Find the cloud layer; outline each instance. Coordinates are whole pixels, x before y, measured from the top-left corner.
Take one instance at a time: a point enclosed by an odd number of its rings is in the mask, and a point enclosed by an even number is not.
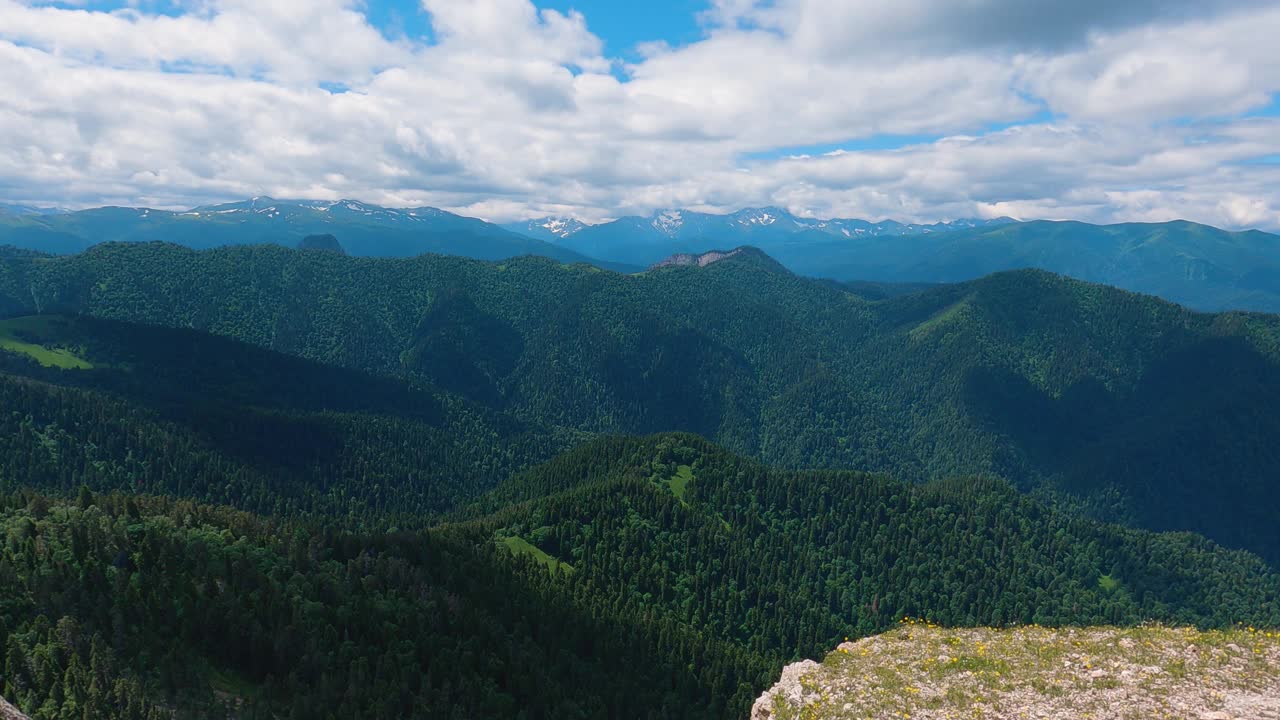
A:
[[[1074,218],[1095,221],[1190,219],[1230,227],[1280,228],[1280,55],[1272,47],[1280,31],[1280,6],[1252,0],[1083,0],[1072,5],[1048,0],[771,0],[715,0],[703,15],[704,39],[674,48],[655,41],[630,64],[605,56],[587,16],[537,8],[527,0],[422,0],[432,38],[405,38],[371,26],[360,0],[177,0],[162,7],[149,0],[108,12],[59,3],[0,0],[0,199],[77,206],[111,203],[175,207],[253,195],[323,198],[353,197],[393,205],[430,204],[498,220],[553,213],[597,219],[673,206],[726,211],[749,205],[782,205],[800,214],[928,221],[966,216]]]

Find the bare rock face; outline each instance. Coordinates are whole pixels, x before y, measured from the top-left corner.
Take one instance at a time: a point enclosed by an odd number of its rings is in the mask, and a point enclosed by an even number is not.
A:
[[[680,253],[673,255],[668,258],[653,265],[652,268],[695,265],[703,267],[718,261],[741,254],[742,248],[729,251],[711,251],[699,254]]]
[[[751,720],[773,720],[775,706],[779,705],[803,707],[813,699],[806,686],[817,687],[806,682],[806,678],[821,668],[819,664],[811,660],[805,660],[785,667],[780,680],[775,686],[765,693],[754,703],[751,714]]]
[[[0,697],[0,720],[30,720],[30,718],[22,713],[15,707],[6,701],[4,698]]]
[[[751,720],[821,720],[843,718],[935,720],[978,717],[988,720],[1077,720],[1084,718],[1215,720],[1280,720],[1280,631],[1251,628],[1209,632],[1153,626],[1133,628],[1084,628],[944,629],[925,622],[906,621],[900,628],[882,635],[842,644],[820,664],[809,660],[786,667],[779,682],[754,703]]]

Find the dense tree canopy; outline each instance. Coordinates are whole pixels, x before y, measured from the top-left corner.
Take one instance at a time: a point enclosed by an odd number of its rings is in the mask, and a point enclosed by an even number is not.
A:
[[[416,379],[526,422],[594,433],[695,432],[776,466],[867,469],[914,481],[989,474],[1060,497],[1101,517],[1155,529],[1192,530],[1280,561],[1280,495],[1273,470],[1280,461],[1280,417],[1270,410],[1280,401],[1280,320],[1271,315],[1202,315],[1150,298],[1028,270],[871,301],[844,287],[795,277],[759,252],[747,251],[705,267],[669,267],[631,276],[528,257],[495,264],[438,255],[399,260],[355,258],[270,247],[238,247],[199,252],[164,244],[103,245],[74,257],[0,261],[0,313],[66,312],[203,330],[332,365]]]
[[[21,491],[0,499],[0,576],[6,590],[0,610],[6,665],[2,692],[37,717],[223,717],[230,706],[238,717],[720,717],[741,715],[784,661],[822,652],[843,636],[879,631],[910,614],[953,624],[1181,622],[1207,626],[1280,624],[1280,579],[1253,555],[1220,549],[1197,535],[1157,535],[1073,518],[988,480],[914,485],[862,473],[771,470],[685,434],[598,440],[523,473],[434,529],[350,531],[342,520],[256,516],[186,501],[81,491],[64,500]]]
[[[745,252],[705,267],[669,267],[633,277],[528,258],[496,265],[441,257],[373,261],[332,253],[256,247],[195,252],[158,244],[102,247],[80,257],[0,259],[0,691],[35,718],[740,717],[786,661],[827,651],[839,638],[880,631],[909,614],[952,625],[1163,623],[1280,625],[1276,467],[1280,457],[1280,322],[1270,316],[1194,314],[1154,300],[1038,273],[1010,273],[963,285],[874,293],[796,278],[759,253]]]

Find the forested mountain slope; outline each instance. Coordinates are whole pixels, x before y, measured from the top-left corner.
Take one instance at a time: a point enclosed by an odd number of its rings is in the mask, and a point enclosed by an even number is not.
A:
[[[0,312],[8,315],[67,312],[204,330],[326,363],[417,378],[528,422],[598,432],[694,431],[774,465],[865,469],[917,480],[972,474],[1005,476],[1026,489],[1041,487],[1107,517],[1158,529],[1187,529],[1278,559],[1280,420],[1272,410],[1280,401],[1280,319],[1265,315],[1193,313],[1165,302],[1039,272],[1014,272],[872,302],[839,287],[796,277],[759,252],[748,250],[703,267],[667,267],[632,276],[526,258],[495,264],[434,255],[401,260],[354,258],[269,247],[240,247],[197,252],[169,245],[105,245],[78,256],[0,261]]]
[[[347,530],[345,519],[262,517],[185,501],[81,492],[64,501],[29,492],[0,494],[0,579],[8,590],[0,611],[6,665],[0,692],[29,712],[95,708],[99,718],[133,718],[173,708],[183,717],[224,717],[228,702],[246,718],[557,717],[742,717],[786,661],[819,653],[846,636],[883,630],[908,613],[952,623],[1131,623],[1150,619],[1212,626],[1280,624],[1280,579],[1251,554],[1225,550],[1197,536],[1129,530],[1061,514],[994,481],[967,480],[919,485],[859,473],[773,470],[731,454],[693,435],[598,439],[517,475],[449,523],[427,530]]]
[[[0,321],[0,367],[0,478],[69,494],[85,483],[97,491],[116,490],[184,496],[265,512],[346,514],[353,524],[373,517],[430,516],[491,488],[516,469],[546,458],[572,442],[572,434],[524,423],[422,384],[324,365],[204,333],[81,317],[33,316]]]
[[[1278,544],[1265,514],[1277,505],[1271,481],[1278,421],[1266,410],[1276,398],[1276,320],[1268,316],[1201,316],[1158,301],[1036,273],[1014,273],[874,303],[783,272],[765,256],[750,252],[706,266],[663,268],[635,278],[529,258],[497,265],[433,256],[404,260],[369,260],[262,247],[195,252],[164,245],[115,245],[68,258],[5,261],[3,305],[19,312],[59,310],[203,329],[325,362],[417,377],[530,421],[608,432],[695,431],[777,464],[872,469],[918,479],[982,472],[1002,474],[1028,486],[1048,477],[1059,487],[1082,491],[1088,504],[1158,528],[1201,529],[1226,541],[1271,553]],[[1214,487],[1208,506],[1182,500],[1207,494]],[[1204,412],[1216,403],[1231,414]]]
[[[67,717],[124,720],[163,718],[324,719],[478,718],[723,717],[749,703],[751,690],[766,683],[772,664],[682,627],[614,607],[607,599],[524,560],[470,529],[362,534],[331,526],[257,517],[187,502],[83,493],[72,503],[26,493],[0,498],[0,575],[5,591],[0,610],[0,639],[5,643],[0,692],[38,720]]]

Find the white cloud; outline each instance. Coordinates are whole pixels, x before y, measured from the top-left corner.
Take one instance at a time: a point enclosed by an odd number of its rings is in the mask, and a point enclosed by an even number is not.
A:
[[[0,199],[82,205],[116,202],[178,206],[251,195],[353,197],[391,204],[433,204],[497,219],[556,212],[595,219],[667,206],[718,209],[774,203],[804,214],[919,220],[1001,214],[1101,221],[1182,217],[1230,226],[1280,228],[1279,165],[1248,161],[1280,153],[1280,119],[1241,117],[1280,93],[1280,56],[1271,49],[1280,27],[1280,8],[1245,0],[1182,1],[910,0],[888,4],[870,0],[717,0],[703,18],[707,36],[685,46],[651,45],[629,66],[606,57],[587,16],[537,9],[527,0],[422,0],[436,38],[433,44],[390,38],[369,24],[359,0],[197,0],[176,18],[156,13],[145,3],[109,14],[58,4],[0,2]],[[925,136],[907,148],[770,158],[782,149],[844,143],[882,135]]]
[[[1171,118],[1228,116],[1267,104],[1271,95],[1280,90],[1280,55],[1274,50],[1274,39],[1280,28],[1280,5],[1167,27],[1144,27],[1118,34],[1092,37],[1087,46],[1066,54],[1023,59],[1026,89],[1044,98],[1051,107],[1080,119],[1113,121],[1154,122]]]
[[[176,17],[126,8],[109,13],[50,6],[33,6],[12,0],[0,0],[0,36],[42,49],[58,57],[110,67],[141,69],[165,67],[263,77],[275,81],[309,83],[321,81],[356,82],[368,77],[379,68],[408,61],[407,49],[388,42],[347,0],[218,0],[207,8]]]

